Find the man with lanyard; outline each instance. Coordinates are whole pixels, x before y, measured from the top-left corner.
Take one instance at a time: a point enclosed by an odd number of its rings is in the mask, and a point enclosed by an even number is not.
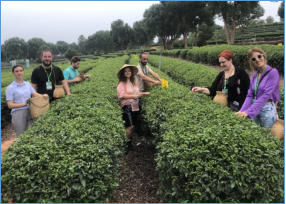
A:
[[[50,102],[54,100],[53,96],[53,92],[55,89],[55,85],[59,85],[59,81],[62,84],[68,96],[69,95],[71,94],[67,83],[60,68],[53,65],[52,64],[53,56],[52,58],[52,53],[48,50],[44,50],[42,53],[41,57],[42,65],[34,69],[32,73],[31,80],[31,84],[34,89],[40,94],[48,94],[50,99]]]
[[[146,65],[148,61],[148,57],[146,53],[141,53],[139,57],[139,65],[137,66],[138,70],[138,74],[135,77],[136,83],[138,84],[139,88],[139,92],[143,92],[145,88],[144,85],[144,80],[155,83],[157,85],[161,85],[161,80],[159,76],[154,72]],[[154,80],[148,76],[146,76],[150,73],[150,74],[155,78],[159,81]]]
[[[64,77],[68,84],[70,86],[76,82],[80,82],[84,80],[76,76],[80,75],[79,74],[78,69],[80,65],[81,59],[79,57],[75,56],[71,58],[71,66],[64,70]],[[85,75],[84,78],[89,78],[90,80],[90,75]]]

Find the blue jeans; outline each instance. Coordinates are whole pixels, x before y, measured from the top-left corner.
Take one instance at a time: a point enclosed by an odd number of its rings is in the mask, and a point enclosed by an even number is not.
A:
[[[256,124],[259,124],[264,127],[269,129],[270,128],[275,124],[276,120],[277,117],[278,119],[278,114],[276,112],[276,108],[274,103],[272,102],[267,102],[266,104],[255,118],[253,119]]]

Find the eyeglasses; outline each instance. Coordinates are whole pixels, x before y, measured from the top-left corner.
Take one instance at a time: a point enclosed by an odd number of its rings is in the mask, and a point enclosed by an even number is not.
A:
[[[257,54],[257,58],[260,59],[263,57],[263,54],[259,54],[258,56]],[[254,63],[256,60],[256,57],[253,57],[252,60]]]

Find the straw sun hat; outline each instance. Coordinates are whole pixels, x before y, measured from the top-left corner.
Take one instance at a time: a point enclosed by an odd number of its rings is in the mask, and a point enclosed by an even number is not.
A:
[[[131,70],[132,68],[132,71],[134,76],[137,75],[138,71],[138,68],[136,66],[127,64],[123,64],[125,65],[119,70],[117,75],[119,79],[120,75],[120,73],[124,68],[129,67]]]

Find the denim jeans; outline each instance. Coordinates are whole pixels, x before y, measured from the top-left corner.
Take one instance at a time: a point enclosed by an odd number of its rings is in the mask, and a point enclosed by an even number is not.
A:
[[[269,129],[270,128],[275,124],[276,120],[277,117],[278,119],[278,113],[277,115],[275,104],[272,102],[267,102],[266,104],[255,118],[253,119],[256,124],[259,124],[264,127]]]

